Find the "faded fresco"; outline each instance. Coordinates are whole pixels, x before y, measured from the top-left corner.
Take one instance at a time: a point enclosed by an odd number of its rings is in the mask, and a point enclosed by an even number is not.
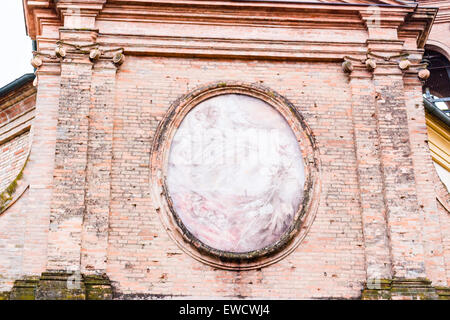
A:
[[[214,97],[202,102],[189,112],[176,132],[171,146],[167,179],[167,185],[176,211],[188,230],[205,244],[219,250],[240,253],[261,249],[276,242],[289,227],[303,198],[303,188],[305,179],[304,166],[298,142],[289,125],[280,113],[267,103],[254,97],[238,94],[227,94]]]

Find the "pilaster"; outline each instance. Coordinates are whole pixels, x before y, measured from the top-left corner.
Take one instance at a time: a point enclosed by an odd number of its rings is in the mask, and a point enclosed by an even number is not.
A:
[[[51,270],[66,270],[79,271],[80,265],[82,224],[85,211],[85,192],[88,142],[89,108],[91,103],[90,90],[92,74],[92,63],[84,60],[61,61],[61,86],[55,155],[55,164],[53,182],[53,192],[51,212],[50,217],[49,244],[48,248],[49,252],[47,268]]]
[[[85,198],[86,208],[83,224],[81,251],[81,265],[83,273],[92,274],[101,274],[106,272],[110,202],[111,172],[113,129],[113,114],[115,99],[115,78],[117,68],[109,61],[99,61],[94,66],[91,87],[91,104],[89,112],[89,127],[86,184],[86,194]]]
[[[422,236],[424,249],[426,274],[428,278],[432,281],[434,285],[446,285],[446,280],[444,253],[441,230],[441,222],[437,206],[436,195],[433,176],[429,174],[435,170],[427,142],[428,137],[423,103],[422,90],[422,83],[418,77],[416,71],[408,71],[404,77],[404,94],[408,120],[407,121],[411,146],[411,156],[414,170],[419,207],[419,211],[422,216]]]
[[[47,270],[80,271],[82,227],[85,213],[87,155],[88,147],[89,112],[91,104],[91,88],[93,63],[89,59],[88,55],[75,52],[67,51],[67,55],[61,60],[61,75],[56,147],[55,148],[55,162],[53,182],[53,193],[50,220]],[[89,30],[67,29],[60,29],[60,39],[64,41],[70,41],[78,45],[91,44],[96,38],[96,31]]]
[[[99,275],[106,271],[108,237],[110,190],[110,179],[112,151],[113,117],[115,94],[115,81],[117,65],[112,62],[110,57],[99,55],[94,58],[90,57],[91,50],[95,49],[100,53],[97,42],[98,30],[89,28],[68,28],[66,24],[60,31],[60,39],[58,43],[64,55],[61,59],[61,98],[59,108],[58,137],[55,162],[53,203],[50,221],[48,270],[82,271],[87,274]],[[80,12],[90,17],[93,9],[81,7]],[[69,6],[61,10],[69,10]]]
[[[396,278],[414,279],[426,277],[422,239],[422,217],[418,202],[413,163],[411,157],[411,145],[407,123],[408,121],[404,96],[403,75],[396,62],[392,61],[386,61],[378,64],[374,72],[374,81],[377,115],[377,126],[380,142],[380,149],[384,186],[384,195],[387,213],[388,233],[390,240],[392,263],[392,276]],[[381,56],[390,56],[401,54],[402,42],[393,40],[368,40],[368,47],[371,52]]]
[[[49,223],[53,181],[53,171],[57,133],[58,109],[60,98],[60,65],[46,60],[37,72],[37,91],[35,116],[31,130],[31,149],[27,167],[27,179],[29,183],[28,199],[23,208],[25,220],[23,259],[23,274],[28,275],[39,274],[44,271],[46,267]]]
[[[356,148],[357,165],[360,194],[361,211],[363,227],[367,281],[372,284],[377,279],[391,279],[391,261],[388,236],[387,232],[386,209],[384,195],[384,183],[382,167],[380,156],[380,145],[377,124],[377,115],[375,96],[375,89],[372,80],[372,74],[362,66],[357,66],[350,76],[350,84],[352,95],[352,114],[354,129],[354,136]]]

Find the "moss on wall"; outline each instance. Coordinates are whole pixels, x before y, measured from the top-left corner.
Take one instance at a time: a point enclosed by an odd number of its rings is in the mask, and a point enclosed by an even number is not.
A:
[[[27,277],[15,281],[14,286],[10,292],[0,292],[0,300],[109,300],[113,299],[113,289],[109,278],[105,275],[75,275],[74,273],[56,272],[45,272],[41,276]],[[450,300],[450,287],[432,286],[428,279],[400,279],[378,279],[365,285],[360,298],[363,300],[384,300],[401,299],[424,300]],[[70,286],[72,280],[79,284],[76,286]]]
[[[41,276],[27,277],[15,281],[11,292],[4,292],[0,293],[0,300],[108,300],[112,299],[112,288],[111,283],[106,275],[96,276],[62,272],[44,272]]]
[[[401,299],[424,300],[435,300],[439,299],[446,300],[450,299],[450,288],[444,287],[433,287],[430,280],[421,278],[415,279],[406,279],[397,278],[393,279],[378,279],[366,284],[362,292],[361,299],[366,300],[382,300]]]
[[[4,191],[0,193],[0,214],[8,207],[9,203],[13,200],[13,196],[17,188],[18,184],[18,182],[22,179],[23,175],[23,172],[28,162],[29,156],[28,156],[21,170],[17,176],[9,185]]]

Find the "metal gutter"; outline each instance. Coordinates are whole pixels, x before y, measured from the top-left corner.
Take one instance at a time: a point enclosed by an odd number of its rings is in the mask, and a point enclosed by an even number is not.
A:
[[[11,92],[23,86],[27,83],[34,80],[36,74],[32,73],[28,73],[1,88],[0,89],[0,98],[5,96]]]
[[[423,99],[423,100],[425,108],[429,113],[437,118],[443,122],[447,127],[447,129],[450,129],[450,117],[448,116],[442,111],[433,103],[431,102],[426,98]]]

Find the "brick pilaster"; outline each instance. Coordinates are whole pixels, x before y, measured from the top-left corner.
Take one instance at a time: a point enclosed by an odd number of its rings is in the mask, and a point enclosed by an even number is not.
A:
[[[61,62],[61,87],[55,157],[54,186],[50,219],[48,254],[48,260],[47,269],[52,270],[79,270],[80,265],[82,224],[85,210],[85,193],[87,158],[88,140],[88,124],[89,108],[91,103],[90,90],[92,74],[92,62],[73,59],[75,60]]]
[[[408,119],[408,125],[411,148],[411,156],[414,168],[418,201],[420,213],[423,218],[422,227],[422,231],[425,259],[426,274],[429,279],[433,281],[433,285],[446,285],[446,280],[444,254],[441,230],[441,222],[437,206],[436,195],[433,177],[430,173],[435,170],[427,142],[428,137],[423,103],[422,90],[422,84],[418,77],[416,72],[410,72],[405,75],[404,80],[404,89],[406,108]]]
[[[49,226],[49,218],[52,195],[53,177],[53,167],[55,155],[56,133],[60,88],[59,66],[55,66],[43,65],[38,72],[38,82],[36,106],[36,112],[31,131],[32,146],[26,170],[27,178],[30,184],[28,195],[28,199],[24,206],[24,215],[26,222],[24,233],[23,266],[23,273],[28,275],[39,274],[45,270],[47,258],[47,241]]]
[[[407,115],[403,92],[404,88],[401,70],[393,63],[380,64],[374,72],[374,82],[377,99],[378,128],[380,139],[380,147],[383,175],[385,187],[384,194],[386,203],[388,227],[391,245],[393,276],[400,278],[426,278],[423,247],[421,238],[422,217],[418,202],[413,165],[411,157],[411,149],[407,121]],[[384,52],[385,56],[394,52]]]
[[[52,203],[50,217],[47,271],[70,271],[79,272],[81,267],[83,223],[86,212],[88,152],[89,132],[89,118],[92,101],[91,96],[91,89],[93,69],[93,64],[86,53],[81,53],[68,48],[66,57],[61,61],[61,86],[57,132],[57,139],[55,151],[55,160]],[[104,4],[105,0],[94,0],[88,2],[80,3],[75,7],[68,1],[59,1],[56,7],[64,16],[64,27],[60,29],[60,40],[73,44],[88,45],[95,43],[98,35],[98,30],[94,29],[96,17]]]
[[[391,278],[391,261],[388,236],[387,232],[386,209],[384,195],[384,185],[383,172],[381,167],[380,150],[377,122],[377,113],[375,99],[375,92],[372,80],[372,74],[361,68],[355,68],[350,77],[350,84],[352,95],[352,114],[354,129],[354,135],[356,150],[362,221],[363,225],[366,269],[368,282],[372,282],[376,279]]]
[[[115,95],[115,85],[116,67],[109,61],[100,61],[95,64],[92,77],[91,92],[91,100],[92,104],[89,113],[88,156],[86,182],[86,210],[83,223],[81,267],[83,273],[102,273],[106,272],[110,202],[112,148],[113,126],[113,115]]]

